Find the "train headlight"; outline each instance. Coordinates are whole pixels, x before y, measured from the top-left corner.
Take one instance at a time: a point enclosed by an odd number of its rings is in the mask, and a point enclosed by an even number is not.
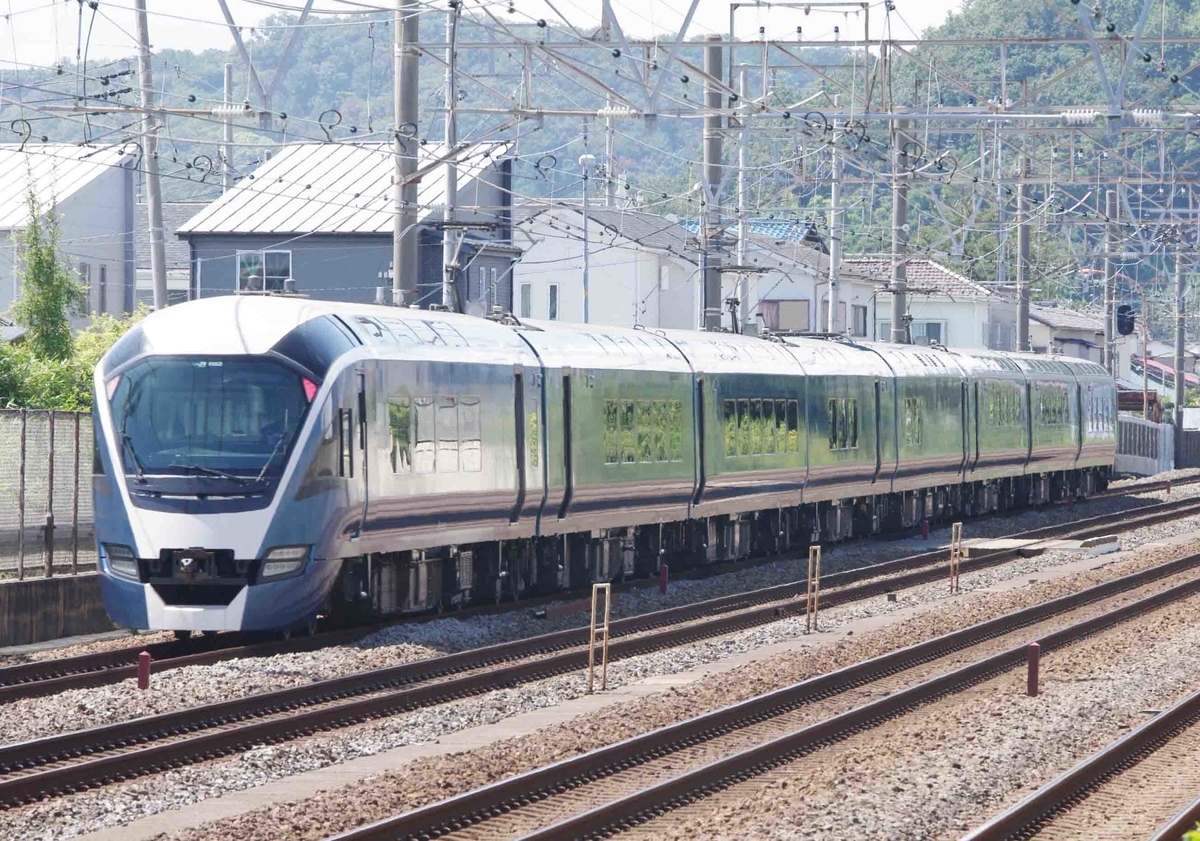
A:
[[[132,549],[126,544],[103,544],[109,570],[118,576],[134,580],[140,579],[137,559]]]
[[[298,574],[303,570],[307,562],[310,550],[308,545],[288,546],[271,548],[264,556],[259,576],[259,581],[273,580]]]

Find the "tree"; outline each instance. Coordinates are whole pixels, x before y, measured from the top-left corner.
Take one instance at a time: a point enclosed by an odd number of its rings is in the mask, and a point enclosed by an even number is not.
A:
[[[78,315],[86,301],[87,291],[70,273],[62,261],[59,249],[60,234],[55,204],[45,213],[32,189],[26,199],[30,217],[29,225],[18,235],[17,248],[19,294],[11,309],[11,313],[17,323],[26,330],[25,339],[35,357],[52,360],[66,360],[74,349],[69,315]]]

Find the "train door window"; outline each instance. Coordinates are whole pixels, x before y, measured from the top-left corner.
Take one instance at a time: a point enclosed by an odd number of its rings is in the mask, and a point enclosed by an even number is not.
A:
[[[605,464],[619,464],[620,458],[619,403],[614,400],[606,400],[604,407],[604,436]]]
[[[749,403],[749,449],[750,453],[757,455],[764,453],[762,422],[762,400],[753,398]]]
[[[539,454],[540,450],[539,441],[539,420],[537,411],[527,413],[527,423],[526,436],[528,455],[528,464],[530,468],[536,469],[539,465]],[[473,398],[476,404],[475,421],[478,427],[478,398]],[[469,470],[466,464],[466,453],[464,448],[464,471]],[[466,446],[466,440],[464,436],[464,447]]]
[[[391,440],[390,460],[393,472],[399,474],[408,474],[411,470],[412,455],[411,448],[411,433],[412,413],[409,399],[405,397],[393,397],[388,404],[388,418]]]
[[[739,456],[736,400],[724,400],[725,451],[726,457],[734,457]]]
[[[740,454],[745,455],[751,455],[749,435],[749,399],[737,399],[737,407],[738,449]]]
[[[353,478],[353,413],[351,409],[339,409],[339,448],[340,458],[338,470],[338,477]]]
[[[904,415],[903,432],[906,445],[913,446],[920,446],[922,441],[921,428],[921,408],[919,398],[904,398]]]
[[[480,402],[479,397],[461,397],[458,403],[458,427],[460,446],[461,469],[465,472],[480,472],[482,467]],[[531,440],[531,467],[537,467],[536,449],[537,443],[536,435],[537,419],[536,413],[530,413],[530,431],[534,437]]]
[[[433,473],[436,465],[436,455],[435,406],[433,397],[419,397],[415,399],[416,417],[416,442],[413,457],[414,470],[418,473]]]
[[[678,462],[682,460],[683,423],[682,402],[678,400],[668,401],[666,408],[668,437],[667,447],[669,460]]]
[[[437,403],[436,427],[437,447],[436,464],[438,472],[443,473],[457,472],[459,468],[459,437],[457,401],[455,397],[440,396]]]
[[[653,438],[652,442],[653,452],[652,460],[659,462],[665,462],[669,460],[668,450],[669,446],[668,401],[653,401],[651,405]]]
[[[652,401],[642,401],[636,402],[635,411],[635,421],[637,449],[637,461],[642,462],[650,462],[654,460],[654,447],[653,442],[654,430]]]
[[[798,420],[798,400],[787,400],[787,430],[788,452],[795,453],[800,452],[800,440]]]
[[[847,420],[847,446],[851,449],[856,449],[858,445],[858,423],[857,400],[852,398],[847,401],[848,405]]]
[[[635,416],[634,401],[621,401],[620,406],[620,437],[621,463],[634,463],[636,459]]]

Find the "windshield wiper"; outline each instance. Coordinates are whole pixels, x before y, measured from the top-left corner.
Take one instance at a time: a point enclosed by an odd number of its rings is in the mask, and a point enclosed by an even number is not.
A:
[[[133,460],[135,467],[137,481],[140,483],[145,483],[144,467],[133,445],[131,436],[127,434],[122,434],[122,441],[123,445]]]
[[[242,485],[247,484],[247,478],[222,471],[194,464],[179,464],[173,463],[166,469],[177,468],[191,471],[195,474],[230,480]]]
[[[256,483],[261,483],[266,473],[268,468],[278,453],[285,440],[285,436],[281,434],[274,448],[268,458],[264,463],[263,466],[255,480]]]

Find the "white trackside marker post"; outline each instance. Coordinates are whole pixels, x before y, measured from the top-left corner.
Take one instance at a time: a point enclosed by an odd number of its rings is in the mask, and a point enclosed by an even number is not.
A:
[[[607,686],[607,667],[610,621],[611,595],[611,583],[595,583],[592,589],[589,647],[588,680],[588,694],[594,692],[595,674],[595,660],[597,636],[601,635],[601,690],[605,690]],[[601,592],[604,605],[602,626],[597,624],[597,610]]]
[[[821,555],[821,548],[818,544],[810,547],[809,556],[807,586],[806,617],[806,633],[816,631],[818,622]]]
[[[960,565],[963,554],[962,543],[962,522],[952,523],[952,529],[950,551],[950,594],[961,593],[961,588],[959,583]]]

